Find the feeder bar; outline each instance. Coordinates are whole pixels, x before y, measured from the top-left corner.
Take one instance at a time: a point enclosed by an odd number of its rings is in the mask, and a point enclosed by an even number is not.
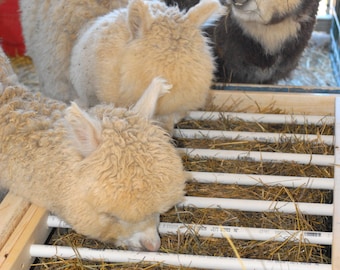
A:
[[[314,270],[331,270],[331,264],[323,264],[305,263],[280,261],[249,259],[241,259],[225,257],[199,256],[197,255],[173,254],[154,252],[141,252],[106,249],[97,250],[88,248],[79,248],[75,249],[71,247],[57,246],[32,245],[30,249],[30,253],[32,257],[46,257],[44,258],[56,257],[65,259],[80,258],[88,260],[94,260],[108,262],[136,263],[143,262],[161,262],[169,265],[185,267],[196,267],[202,269],[218,269],[239,270],[249,269],[254,270],[280,270],[284,269],[295,270]]]
[[[329,216],[333,216],[333,204],[306,203],[296,202],[271,201],[259,200],[232,199],[220,198],[196,197],[190,196],[186,196],[184,202],[180,203],[179,206],[190,206],[198,208],[217,208],[233,210],[241,211],[258,212],[276,212],[292,214],[293,213],[299,212],[305,215]]]
[[[257,132],[244,132],[234,131],[212,130],[188,129],[174,129],[174,137],[178,138],[193,139],[224,139],[240,141],[254,141],[272,143],[290,141],[313,141],[317,143],[323,143],[327,145],[333,145],[334,141],[334,136],[330,135],[299,134],[288,134]]]
[[[194,181],[201,183],[213,183],[228,184],[233,185],[233,184],[249,186],[281,186],[295,188],[299,188],[297,187],[312,189],[333,190],[334,186],[334,178],[319,178],[309,177],[287,176],[267,175],[245,174],[220,173],[210,172],[205,172],[189,171]]]
[[[271,162],[275,163],[288,162],[293,162],[301,164],[307,164],[325,166],[334,166],[334,155],[304,154],[285,153],[277,152],[268,152],[250,151],[228,150],[205,149],[187,148],[176,148],[181,152],[185,154],[190,157],[195,157],[219,159],[226,160],[240,160],[252,162]]]
[[[161,235],[170,234],[175,234],[179,233],[181,234],[192,233],[201,237],[224,238],[226,233],[231,239],[264,241],[277,241],[282,242],[287,241],[302,242],[314,244],[331,245],[332,241],[332,233],[328,232],[310,231],[283,230],[277,229],[268,229],[260,228],[242,227],[226,226],[210,225],[200,224],[202,225],[192,224],[170,223],[165,222],[161,222],[158,229]],[[69,225],[55,216],[50,215],[47,220],[47,224],[49,227],[70,228]]]
[[[333,270],[340,269],[340,167],[339,169],[340,163],[340,99],[339,97],[336,98],[335,115],[336,113],[335,133],[336,137],[335,144],[335,157],[334,176],[335,180],[333,200],[334,208],[332,229],[333,233],[332,256]]]
[[[301,125],[308,124],[322,125],[326,124],[329,125],[333,125],[336,119],[332,116],[324,116],[302,115],[296,115],[274,114],[268,114],[246,113],[223,112],[201,111],[191,111],[185,119],[190,120],[218,120],[222,118],[222,117],[226,119],[232,118],[236,118],[248,122],[268,123],[281,124],[297,124]]]

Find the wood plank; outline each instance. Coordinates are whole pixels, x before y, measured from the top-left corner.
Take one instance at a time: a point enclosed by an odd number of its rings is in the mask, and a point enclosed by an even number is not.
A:
[[[16,196],[10,193],[9,192],[0,204],[0,218],[1,216],[0,225],[0,251],[5,243],[13,232],[23,216],[28,208],[30,204],[29,202],[21,197]]]
[[[30,246],[34,243],[44,243],[49,234],[51,230],[47,225],[47,221],[48,213],[44,208],[39,207],[35,205],[31,205],[10,237],[4,246],[0,251],[0,270],[8,270],[29,269],[31,264],[34,259],[30,254]]]
[[[212,104],[222,110],[227,111],[247,112],[250,113],[264,112],[268,111],[268,108],[278,108],[288,114],[319,115],[334,115],[334,110],[335,98],[340,95],[340,94],[316,94],[308,93],[310,94],[302,93],[269,92],[249,91],[238,91],[216,90],[211,90],[209,100]]]

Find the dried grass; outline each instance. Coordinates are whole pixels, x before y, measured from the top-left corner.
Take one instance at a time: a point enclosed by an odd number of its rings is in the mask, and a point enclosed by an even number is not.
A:
[[[309,46],[305,50],[300,58],[298,67],[293,71],[290,77],[284,80],[282,80],[277,84],[284,85],[306,86],[325,87],[337,87],[329,55],[330,49],[329,50],[330,42],[330,35],[323,32],[314,32],[309,42]]]

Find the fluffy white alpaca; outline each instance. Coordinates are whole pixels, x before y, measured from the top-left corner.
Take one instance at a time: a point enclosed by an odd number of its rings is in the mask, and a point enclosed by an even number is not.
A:
[[[105,10],[99,1],[75,1],[21,0],[22,22],[28,53],[33,59],[42,82],[44,92],[53,97],[67,101],[75,99],[83,106],[92,106],[99,103],[113,102],[116,106],[129,107],[136,103],[154,77],[164,77],[172,87],[171,92],[159,99],[154,116],[164,122],[168,129],[172,128],[174,120],[179,118],[189,110],[197,109],[204,105],[213,76],[214,68],[214,61],[208,41],[201,30],[203,24],[222,15],[223,9],[218,0],[203,0],[187,13],[182,12],[176,7],[169,7],[159,1],[131,0],[127,6],[124,1],[112,1],[123,4],[123,8],[115,9],[110,7]]]
[[[183,199],[186,176],[180,158],[165,131],[147,120],[156,106],[157,97],[166,93],[169,88],[164,79],[155,78],[145,92],[152,102],[148,101],[143,97],[132,109],[115,108],[111,105],[97,105],[88,112],[81,109],[74,103],[68,107],[62,102],[31,93],[23,86],[19,84],[3,52],[0,50],[0,120],[0,188],[7,190],[25,198],[34,203],[46,208],[63,219],[78,232],[92,238],[114,242],[118,245],[124,245],[132,249],[144,249],[154,251],[160,247],[160,239],[158,234],[159,214],[166,211]]]

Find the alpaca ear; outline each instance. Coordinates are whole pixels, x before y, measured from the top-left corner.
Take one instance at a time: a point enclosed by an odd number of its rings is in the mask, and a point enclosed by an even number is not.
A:
[[[189,10],[186,15],[187,17],[187,21],[188,21],[192,24],[198,26],[196,27],[200,27],[204,24],[211,24],[220,18],[225,12],[225,8],[220,4],[219,0],[201,0],[198,4],[189,9]]]
[[[150,27],[152,19],[151,15],[149,11],[148,5],[141,0],[133,0],[129,3],[128,10],[128,23],[131,34],[133,39],[137,38],[142,36],[145,31]]]
[[[101,139],[101,125],[99,121],[89,115],[84,111],[80,109],[76,103],[72,102],[70,107],[67,108],[65,117],[69,131],[69,135],[71,138],[73,144],[84,157],[85,157],[92,153],[99,146]]]

